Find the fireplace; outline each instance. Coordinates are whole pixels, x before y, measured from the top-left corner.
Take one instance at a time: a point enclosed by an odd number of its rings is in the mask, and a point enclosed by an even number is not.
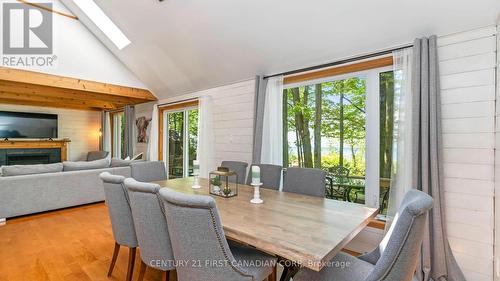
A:
[[[7,157],[6,165],[18,165],[37,164],[49,164],[50,162],[50,154],[46,153],[35,153],[31,154],[27,153],[29,154],[8,154]]]
[[[42,164],[47,164],[61,162],[61,153],[60,149],[48,148],[46,149],[42,148],[37,149],[0,149],[0,165],[19,165]]]

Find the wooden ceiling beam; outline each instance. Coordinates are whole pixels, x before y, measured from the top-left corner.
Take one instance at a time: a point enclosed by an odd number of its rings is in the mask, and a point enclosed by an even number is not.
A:
[[[156,101],[157,99],[149,90],[123,86],[78,79],[42,73],[30,71],[15,69],[4,67],[0,67],[0,80],[31,84],[59,88],[104,94],[114,96],[134,98],[144,100],[144,102],[152,101]]]
[[[82,106],[73,105],[69,104],[68,105],[64,104],[59,104],[43,102],[33,101],[26,101],[14,99],[8,99],[0,97],[0,104],[13,104],[17,105],[38,106],[43,107],[62,108],[67,109],[86,110],[95,111],[99,111],[103,110],[99,108],[94,108]]]
[[[0,97],[5,99],[14,100],[25,101],[40,102],[54,105],[55,104],[61,104],[62,106],[69,105],[85,108],[94,109],[94,108],[107,109],[114,109],[119,108],[114,104],[109,102],[105,102],[92,100],[88,100],[84,101],[80,100],[76,100],[68,98],[64,98],[60,97],[56,98],[44,96],[32,95],[34,94],[16,93],[8,92],[0,90]]]
[[[107,95],[96,93],[87,92],[44,86],[23,83],[8,81],[0,81],[0,91],[27,94],[55,98],[65,98],[72,99],[76,101],[86,101],[91,100],[105,102],[110,102],[120,107],[129,104],[136,104],[144,102],[143,100],[131,98]]]

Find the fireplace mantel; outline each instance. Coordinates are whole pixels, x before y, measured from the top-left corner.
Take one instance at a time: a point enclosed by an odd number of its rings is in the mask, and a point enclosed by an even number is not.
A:
[[[60,149],[61,157],[61,161],[67,161],[68,157],[68,143],[72,141],[66,138],[64,139],[55,139],[51,140],[47,139],[16,139],[0,140],[0,150],[9,149]]]

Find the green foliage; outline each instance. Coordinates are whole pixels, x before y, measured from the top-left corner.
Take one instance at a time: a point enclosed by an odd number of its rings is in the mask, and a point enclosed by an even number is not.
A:
[[[220,187],[222,183],[219,176],[217,176],[211,179],[211,184],[215,186],[219,186]]]
[[[288,132],[295,132],[295,150],[289,149],[288,157],[290,165],[310,167],[310,162],[304,161],[309,158],[313,158],[312,151],[309,147],[313,138],[327,139],[344,147],[344,151],[350,150],[350,157],[346,156],[344,152],[340,153],[338,146],[332,147],[326,151],[321,151],[321,168],[325,169],[339,164],[341,157],[344,166],[350,169],[353,174],[364,175],[365,170],[364,157],[364,150],[366,133],[365,108],[366,83],[364,79],[357,77],[347,79],[321,83],[321,108],[317,108],[314,92],[315,86],[303,86],[296,88],[283,90],[286,97],[286,108]],[[317,124],[321,125],[320,135],[306,132],[301,132],[301,128],[306,128],[312,132]],[[317,110],[321,110],[321,120],[315,120],[315,114]]]

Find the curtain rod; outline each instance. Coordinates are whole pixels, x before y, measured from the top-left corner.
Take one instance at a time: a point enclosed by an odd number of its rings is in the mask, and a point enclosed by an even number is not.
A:
[[[158,107],[162,107],[164,106],[178,104],[187,102],[194,101],[198,100],[198,98],[191,98],[187,99],[181,100],[176,101],[163,103],[161,104],[157,104]]]
[[[337,61],[319,65],[298,69],[270,75],[262,77],[267,80],[269,78],[283,75],[284,76],[305,72],[314,70],[318,69],[331,67],[344,64],[358,61],[375,57],[391,54],[392,52],[408,48],[413,47],[413,44],[407,44],[402,46],[386,50],[354,57]]]

